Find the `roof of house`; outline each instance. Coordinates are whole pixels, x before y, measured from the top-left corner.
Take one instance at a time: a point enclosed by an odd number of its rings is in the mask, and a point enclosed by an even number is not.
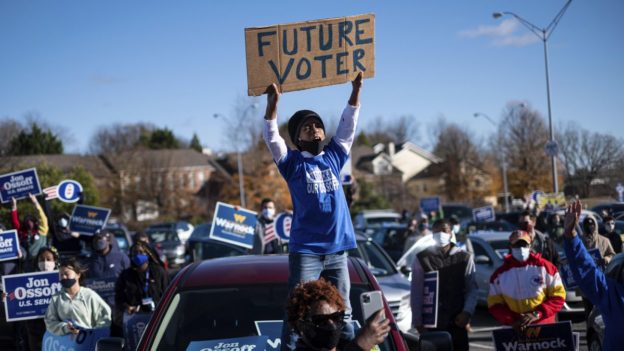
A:
[[[11,168],[23,167],[24,168],[37,167],[46,164],[57,168],[65,172],[67,172],[78,166],[82,167],[91,174],[102,177],[111,176],[114,172],[100,156],[92,155],[66,154],[55,154],[51,155],[36,155],[14,156],[0,158],[2,167]]]
[[[104,156],[117,170],[128,170],[136,167],[156,169],[169,168],[204,167],[207,167],[214,171],[217,168],[211,156],[200,153],[192,149],[162,149],[158,150],[143,149],[127,151],[118,154]]]

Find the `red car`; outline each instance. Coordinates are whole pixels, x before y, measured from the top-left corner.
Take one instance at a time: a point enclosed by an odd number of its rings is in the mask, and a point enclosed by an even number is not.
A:
[[[266,351],[279,350],[279,332],[284,314],[287,295],[288,255],[270,255],[268,256],[243,256],[220,258],[198,262],[188,266],[181,270],[171,283],[148,324],[136,350],[188,350],[190,342],[198,342],[239,338],[254,335],[269,335]],[[361,260],[349,258],[349,270],[351,282],[351,301],[354,319],[359,325],[363,325],[359,296],[362,292],[381,289],[373,275]],[[379,346],[381,351],[409,351],[408,345],[402,334],[395,325],[385,342]],[[123,339],[115,338],[105,338],[98,341],[98,350],[122,350]],[[386,315],[394,322],[391,310],[384,300]]]

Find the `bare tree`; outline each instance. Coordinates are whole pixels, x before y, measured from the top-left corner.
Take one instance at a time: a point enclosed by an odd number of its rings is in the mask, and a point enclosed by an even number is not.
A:
[[[403,115],[396,119],[390,119],[378,116],[368,124],[366,134],[367,138],[372,145],[379,143],[385,143],[392,142],[399,144],[409,141],[415,142],[419,140],[419,125],[414,116],[408,115]]]
[[[0,156],[8,156],[9,147],[12,139],[20,133],[24,128],[21,123],[14,119],[9,117],[4,117],[0,122]]]
[[[549,166],[550,162],[544,150],[545,145],[549,139],[548,132],[544,119],[539,113],[526,104],[509,103],[503,113],[503,119],[499,125],[498,134],[492,144],[492,152],[496,154],[504,152],[508,163],[509,189],[515,196],[522,196],[527,192],[539,189],[549,189],[551,183]]]
[[[574,186],[580,195],[585,197],[590,195],[590,187],[592,183],[599,178],[608,176],[608,175],[624,157],[624,144],[622,140],[608,134],[603,134],[589,131],[580,127],[575,123],[571,122],[557,133],[556,138],[559,144],[561,153],[560,156],[564,166],[566,177],[566,182]]]
[[[147,135],[156,128],[153,124],[147,123],[124,124],[116,123],[107,127],[101,126],[91,138],[90,145],[90,152],[93,154],[117,154],[124,151],[133,150],[138,145],[142,135]]]

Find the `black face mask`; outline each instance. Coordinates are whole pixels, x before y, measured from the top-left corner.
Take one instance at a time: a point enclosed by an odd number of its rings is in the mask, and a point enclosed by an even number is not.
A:
[[[305,151],[309,152],[314,155],[318,155],[321,151],[321,142],[319,141],[309,141],[299,140],[298,145],[301,151]]]
[[[309,346],[314,349],[323,350],[330,350],[334,348],[338,345],[343,327],[345,322],[333,323],[327,323],[320,325],[315,325],[308,321],[302,323],[301,332],[303,341]]]
[[[587,223],[585,224],[584,224],[583,228],[586,234],[593,235],[594,233],[595,228],[595,224],[591,223]]]
[[[72,287],[76,282],[76,279],[61,279],[60,282],[61,286],[66,289],[68,289]]]

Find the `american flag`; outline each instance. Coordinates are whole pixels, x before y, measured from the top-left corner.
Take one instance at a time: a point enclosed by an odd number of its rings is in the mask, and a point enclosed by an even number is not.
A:
[[[275,230],[274,223],[270,223],[265,226],[264,235],[263,239],[264,243],[267,243],[275,239],[276,239],[276,234]]]
[[[45,200],[49,200],[53,199],[58,198],[58,194],[57,190],[58,186],[51,186],[53,187],[49,187],[42,190],[45,194],[46,195]]]

